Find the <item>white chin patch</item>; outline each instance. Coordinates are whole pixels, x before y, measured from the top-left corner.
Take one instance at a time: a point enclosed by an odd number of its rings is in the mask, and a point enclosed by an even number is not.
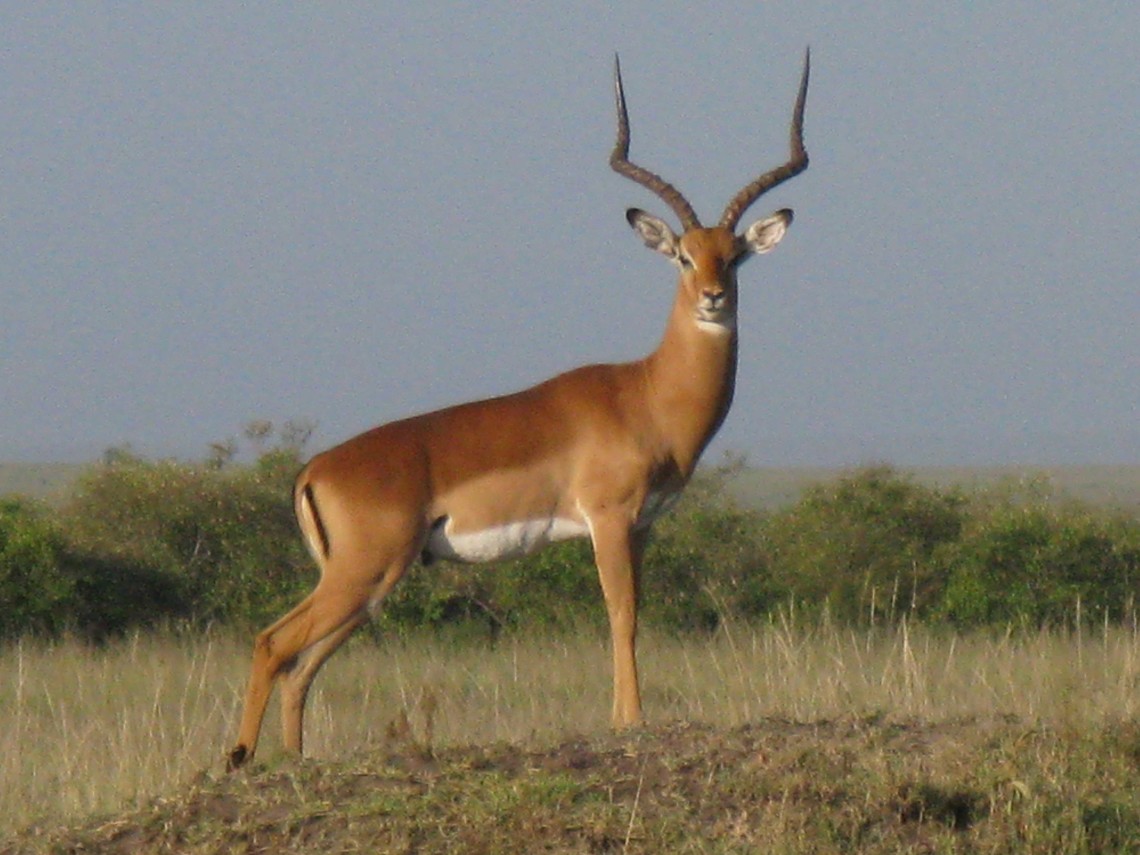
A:
[[[424,549],[433,557],[470,563],[480,563],[521,557],[549,543],[588,535],[588,529],[584,524],[561,518],[551,518],[510,523],[474,532],[454,533],[450,531],[450,522],[433,530]]]
[[[696,321],[697,328],[703,331],[715,334],[727,334],[733,332],[736,328],[736,321],[734,317],[729,317],[719,320],[709,320],[698,317]]]

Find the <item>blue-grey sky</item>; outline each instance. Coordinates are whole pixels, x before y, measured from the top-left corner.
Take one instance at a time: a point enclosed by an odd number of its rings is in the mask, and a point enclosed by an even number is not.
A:
[[[707,221],[754,175],[787,159],[787,129],[805,45],[814,57],[805,131],[811,169],[761,199],[744,221],[790,206],[798,217],[783,244],[741,269],[741,358],[735,405],[711,454],[737,450],[758,464],[1140,463],[1140,284],[1140,5],[1120,2],[871,3],[441,3],[413,4],[145,3],[5,4],[0,28],[0,460],[87,460],[122,442],[146,453],[197,456],[253,419],[317,421],[316,448],[402,415],[524,387],[580,363],[637,359],[657,345],[674,291],[675,271],[636,239],[622,216],[630,204],[673,217],[660,201],[607,168],[613,140],[612,59],[620,51],[633,130],[632,158],[679,185]]]

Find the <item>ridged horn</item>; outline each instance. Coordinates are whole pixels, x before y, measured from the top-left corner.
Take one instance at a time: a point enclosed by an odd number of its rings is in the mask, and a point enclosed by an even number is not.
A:
[[[728,204],[718,225],[733,231],[744,212],[766,192],[804,171],[808,166],[809,159],[803,144],[803,121],[810,70],[810,48],[805,53],[804,65],[797,98],[795,104],[790,134],[790,159],[784,164],[765,173],[743,188]]]
[[[693,208],[680,191],[658,175],[629,161],[630,131],[620,69],[620,61],[615,54],[615,93],[618,124],[617,139],[610,157],[610,166],[618,173],[634,181],[652,192],[663,200],[679,217],[684,230],[699,228],[701,224]]]

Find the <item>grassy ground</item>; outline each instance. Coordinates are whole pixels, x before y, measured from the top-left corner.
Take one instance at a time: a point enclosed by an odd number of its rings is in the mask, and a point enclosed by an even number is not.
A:
[[[601,639],[587,635],[557,640],[514,638],[493,646],[359,641],[335,658],[318,679],[310,705],[306,762],[280,758],[274,714],[253,769],[230,777],[221,772],[223,754],[232,739],[247,665],[247,646],[226,638],[142,638],[94,651],[73,643],[8,647],[0,658],[0,828],[25,830],[0,841],[0,853],[61,851],[686,852],[1111,852],[1140,850],[1140,636],[1135,629],[1106,627],[1101,632],[954,636],[914,628],[846,630],[828,626],[801,627],[789,620],[755,628],[736,627],[709,639],[644,638],[642,664],[648,727],[619,735],[608,732],[608,653]]]

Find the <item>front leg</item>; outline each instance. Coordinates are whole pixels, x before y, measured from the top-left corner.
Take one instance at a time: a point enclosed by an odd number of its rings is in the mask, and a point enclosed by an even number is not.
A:
[[[625,515],[612,515],[590,520],[590,528],[596,563],[605,600],[612,636],[613,672],[614,688],[613,725],[619,728],[634,725],[641,721],[641,704],[635,650],[640,567],[648,530],[634,530]]]

